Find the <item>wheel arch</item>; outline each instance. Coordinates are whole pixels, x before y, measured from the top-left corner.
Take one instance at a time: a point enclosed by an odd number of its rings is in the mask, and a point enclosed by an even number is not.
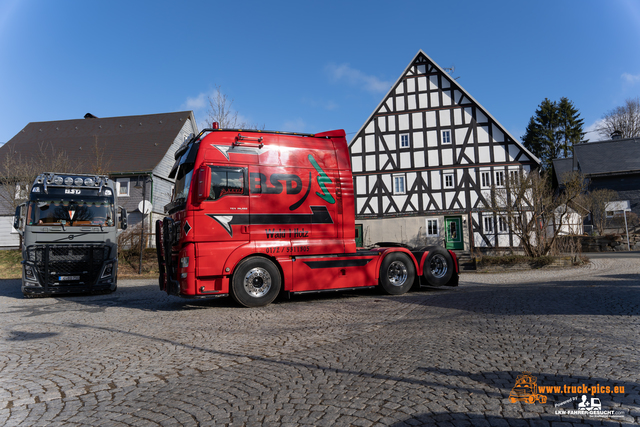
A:
[[[231,270],[227,273],[224,274],[229,276],[229,281],[231,281],[239,265],[244,261],[250,258],[260,257],[268,260],[272,262],[276,267],[279,271],[282,280],[281,287],[281,292],[285,290],[286,283],[290,283],[291,279],[291,274],[285,274],[287,273],[284,268],[283,268],[279,259],[275,257],[262,253],[258,252],[245,253],[242,257],[235,258],[233,262],[226,261],[225,268],[226,270],[227,266]]]
[[[380,248],[380,255],[377,261],[375,270],[376,274],[375,281],[379,280],[379,274],[381,265],[385,257],[390,254],[395,253],[403,253],[407,255],[413,263],[414,267],[416,271],[416,278],[421,272],[421,267],[419,267],[418,262],[415,255],[410,251],[406,248],[402,247],[388,247],[386,248]]]

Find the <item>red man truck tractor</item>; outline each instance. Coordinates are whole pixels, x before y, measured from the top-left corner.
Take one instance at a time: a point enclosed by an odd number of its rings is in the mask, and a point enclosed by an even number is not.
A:
[[[281,292],[302,293],[380,287],[389,294],[399,295],[408,291],[415,283],[437,286],[458,285],[458,264],[455,253],[436,246],[412,249],[400,244],[388,244],[384,247],[356,248],[354,194],[349,152],[344,131],[338,130],[311,135],[279,132],[218,129],[215,123],[213,128],[204,130],[181,146],[175,154],[176,161],[170,175],[176,182],[171,202],[165,208],[166,218],[156,222],[156,237],[161,289],[171,295],[193,298],[230,296],[242,306],[255,307],[270,304]]]

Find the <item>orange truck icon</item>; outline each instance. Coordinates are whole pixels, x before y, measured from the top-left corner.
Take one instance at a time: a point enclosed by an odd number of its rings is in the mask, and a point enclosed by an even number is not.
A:
[[[512,403],[519,401],[524,401],[530,404],[537,402],[545,404],[547,400],[547,396],[538,393],[537,378],[533,376],[529,372],[525,372],[516,378],[516,383],[510,392],[509,399]]]

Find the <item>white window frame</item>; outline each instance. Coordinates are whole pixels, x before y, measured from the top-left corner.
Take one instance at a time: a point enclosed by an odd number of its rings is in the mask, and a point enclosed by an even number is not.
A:
[[[130,178],[118,178],[116,181],[118,185],[117,194],[118,192],[118,197],[129,197],[130,195]],[[126,187],[126,193],[122,193],[122,189]],[[123,184],[127,184],[125,185],[123,187]]]
[[[503,187],[504,185],[504,171],[495,171],[495,183],[496,187]]]
[[[442,144],[452,144],[451,135],[451,131],[449,130],[443,130],[441,134],[442,140]]]
[[[490,188],[491,186],[491,172],[489,171],[481,171],[480,174],[481,188]]]
[[[483,229],[485,233],[486,234],[493,233],[494,231],[493,217],[491,216],[484,216],[483,219]]]
[[[429,236],[438,236],[439,234],[439,228],[438,219],[427,219],[426,222],[427,225],[426,230],[426,235]],[[431,232],[432,229],[435,229],[435,232]]]
[[[406,176],[403,174],[395,174],[397,175],[393,175],[393,194],[396,195],[406,194]],[[398,185],[401,181],[402,185],[401,190]]]
[[[400,134],[400,145],[399,143],[400,148],[410,148],[411,145],[410,140],[410,135],[407,133],[403,133],[405,134]]]
[[[453,173],[446,173],[444,174],[443,175],[443,184],[444,188],[455,188],[455,174]],[[450,184],[446,181],[448,181],[448,178],[450,178]]]

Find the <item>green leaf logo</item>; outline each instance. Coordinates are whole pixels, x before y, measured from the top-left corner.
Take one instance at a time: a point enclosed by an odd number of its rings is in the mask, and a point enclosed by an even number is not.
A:
[[[318,184],[322,190],[322,193],[316,192],[316,196],[317,195],[328,203],[335,204],[335,198],[330,194],[325,185],[333,182],[331,180],[323,170],[318,164],[314,158],[313,155],[309,154],[308,158],[311,163],[314,167],[318,173],[317,180]]]

